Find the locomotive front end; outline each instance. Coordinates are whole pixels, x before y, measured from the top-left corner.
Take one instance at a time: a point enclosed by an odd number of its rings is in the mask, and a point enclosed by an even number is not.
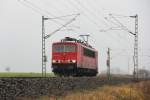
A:
[[[75,69],[76,71],[77,61],[77,47],[75,43],[67,42],[57,42],[59,43],[54,43],[52,47],[52,68],[54,73],[58,75],[66,75],[66,76],[74,74]]]

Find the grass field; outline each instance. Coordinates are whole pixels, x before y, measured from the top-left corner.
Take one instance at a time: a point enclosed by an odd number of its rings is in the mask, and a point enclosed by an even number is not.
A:
[[[42,74],[41,73],[37,73],[29,72],[30,73],[24,72],[0,72],[0,77],[42,77]],[[49,77],[53,77],[56,76],[52,73],[47,73],[46,76]]]

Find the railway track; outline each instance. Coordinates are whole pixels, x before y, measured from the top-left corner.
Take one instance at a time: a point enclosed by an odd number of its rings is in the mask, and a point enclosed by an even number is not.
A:
[[[94,89],[101,86],[106,85],[112,85],[117,84],[128,83],[133,82],[132,78],[120,77],[112,77],[112,79],[110,80],[108,80],[104,77],[48,77],[44,78],[40,77],[17,77],[11,78],[7,77],[9,78],[0,78],[0,100],[13,100],[17,98],[18,97],[30,97],[34,96],[34,97],[38,96],[47,95],[54,95],[59,96],[64,95],[68,92],[76,90],[83,90]]]

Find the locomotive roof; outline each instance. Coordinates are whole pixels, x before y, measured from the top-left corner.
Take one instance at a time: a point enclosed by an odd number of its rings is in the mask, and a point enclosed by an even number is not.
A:
[[[90,48],[94,50],[96,49],[94,48],[90,45],[80,40],[74,39],[75,38],[65,37],[67,38],[63,39],[59,42],[55,42],[52,44],[63,44],[61,43],[68,44],[79,44],[87,48]]]

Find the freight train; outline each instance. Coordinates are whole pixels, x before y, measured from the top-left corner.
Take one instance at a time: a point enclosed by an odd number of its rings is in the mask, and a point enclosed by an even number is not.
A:
[[[87,43],[83,41],[75,39],[75,38],[66,37],[66,38],[61,40],[61,41],[53,43],[52,46],[52,70],[54,73],[55,74],[61,76],[96,76],[98,72],[98,53],[96,49],[95,49]]]

